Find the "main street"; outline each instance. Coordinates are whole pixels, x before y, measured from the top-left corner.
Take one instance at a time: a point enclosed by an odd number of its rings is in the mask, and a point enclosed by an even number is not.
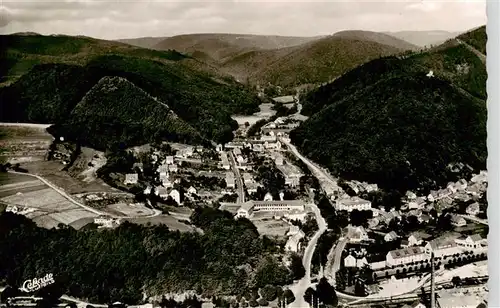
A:
[[[235,176],[235,178],[237,182],[238,204],[240,204],[245,202],[245,192],[242,179],[238,168],[237,167],[236,160],[232,151],[228,151],[230,159],[231,169],[232,169]]]

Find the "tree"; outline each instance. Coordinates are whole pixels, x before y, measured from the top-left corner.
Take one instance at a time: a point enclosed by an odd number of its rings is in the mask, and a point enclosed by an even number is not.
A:
[[[295,297],[293,293],[290,289],[285,289],[283,293],[283,299],[287,302],[285,303],[289,304],[295,301]]]
[[[330,285],[325,277],[321,278],[317,285],[316,290],[319,301],[319,302],[323,303],[327,305],[337,306],[338,304],[338,299],[334,287]]]
[[[312,289],[314,288],[309,287],[306,291],[304,295],[304,299],[307,303],[312,304],[313,300],[316,302],[317,294],[316,290]]]
[[[295,253],[291,255],[290,271],[291,270],[292,271],[293,279],[296,280],[303,278],[306,272],[304,267],[302,261],[301,257],[297,254]]]
[[[461,285],[461,278],[458,276],[454,276],[452,279],[452,283],[456,286],[457,286]]]
[[[265,287],[260,290],[260,295],[261,293],[262,298],[268,301],[274,301],[272,300],[276,299],[277,295],[276,287],[272,285],[266,285]]]

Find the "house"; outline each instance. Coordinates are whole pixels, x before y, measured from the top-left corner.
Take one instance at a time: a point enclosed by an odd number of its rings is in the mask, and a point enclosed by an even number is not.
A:
[[[271,193],[267,192],[269,193],[266,193],[264,197],[264,201],[273,201],[273,197]]]
[[[235,177],[233,173],[231,172],[226,172],[225,180],[226,182],[226,187],[229,188],[235,188]]]
[[[427,214],[423,214],[418,217],[418,221],[421,223],[427,223],[431,221],[432,219],[433,218],[429,215]]]
[[[165,187],[161,186],[156,189],[155,194],[161,198],[164,199],[168,198],[169,194],[168,189]]]
[[[406,193],[406,198],[409,200],[413,200],[417,198],[417,196],[414,192],[408,191]]]
[[[414,302],[413,303],[404,305],[402,308],[425,308],[427,307],[418,300]]]
[[[221,159],[222,164],[221,164],[223,169],[228,170],[230,169],[230,165],[227,153],[226,152],[222,152],[220,153]]]
[[[453,193],[457,192],[457,188],[455,183],[451,182],[450,181],[447,185],[447,189],[452,193]]]
[[[153,188],[149,185],[144,189],[143,193],[146,195],[148,195],[155,189]]]
[[[258,188],[260,185],[257,183],[253,181],[252,182],[245,184],[246,188],[248,193],[251,194],[256,193]]]
[[[347,267],[356,267],[356,258],[354,256],[350,255],[348,255],[344,260],[344,266]]]
[[[279,155],[275,158],[275,163],[277,166],[281,166],[285,163],[284,162],[283,156]]]
[[[222,152],[223,150],[223,145],[222,144],[218,144],[216,147],[216,152]]]
[[[349,212],[353,211],[355,209],[362,211],[360,210],[370,210],[371,208],[371,202],[360,198],[358,197],[354,197],[350,199],[338,200],[336,201],[336,205],[335,207],[337,211],[340,211],[345,210]]]
[[[161,175],[159,176],[164,176],[168,175],[169,171],[168,165],[163,164],[161,165],[157,168],[157,172]]]
[[[477,249],[482,247],[483,238],[478,234],[472,234],[474,235],[466,236],[462,236],[456,239],[455,238],[455,243],[459,246],[461,247],[473,249]]]
[[[451,215],[451,224],[456,227],[461,227],[467,225],[467,224],[466,220],[462,217],[458,215]]]
[[[389,224],[390,221],[394,219],[401,219],[401,213],[400,215],[399,211],[392,211],[390,212],[385,212],[380,215],[380,221],[384,222],[385,224]]]
[[[395,240],[398,239],[398,234],[397,236],[396,232],[392,231],[388,233],[384,236],[384,240],[387,242],[390,242]]]
[[[466,208],[466,212],[469,216],[470,215],[474,216],[480,213],[480,207],[478,202],[476,202],[471,204]]]
[[[264,148],[262,144],[253,144],[252,149],[252,150],[256,152],[260,152],[264,151]]]
[[[181,157],[188,158],[192,156],[194,152],[194,148],[190,146],[187,147],[182,149],[181,149],[177,151],[176,156]]]
[[[299,231],[291,236],[290,236],[285,245],[285,249],[288,251],[297,252],[301,249],[300,248],[301,239],[304,238],[305,234],[302,230],[299,230]]]
[[[126,185],[133,184],[137,184],[138,182],[138,174],[136,173],[132,173],[134,174],[126,174],[125,177],[124,184]]]
[[[425,200],[423,198],[419,197],[418,197],[408,203],[408,208],[411,209],[424,209],[425,205]]]
[[[427,259],[427,256],[424,251],[421,247],[409,247],[406,248],[395,250],[388,252],[386,256],[386,264],[388,267],[407,264],[414,262],[418,262]]]
[[[114,224],[119,225],[120,223],[120,219],[117,219],[109,217],[97,217],[99,218],[94,218],[94,224],[100,225],[99,226],[99,228],[112,228]]]
[[[170,180],[170,178],[168,174],[166,175],[160,175],[160,181],[162,182],[162,186],[168,188],[169,188],[173,187],[173,183]]]
[[[460,180],[456,182],[455,186],[457,191],[462,191],[466,190],[466,189],[468,185],[467,181],[464,179],[460,179]]]
[[[350,242],[353,243],[358,243],[360,242],[369,240],[369,236],[365,230],[362,226],[358,226],[354,227],[350,225],[349,224],[348,229],[347,236],[345,237],[349,238]]]
[[[197,192],[196,188],[192,186],[191,185],[187,191],[188,193],[192,195],[192,194],[196,194]]]
[[[417,246],[422,244],[424,239],[422,234],[416,232],[412,234],[408,237],[408,245],[411,246]]]
[[[143,171],[143,163],[134,163],[133,165],[133,169],[134,169],[138,168],[142,173]]]
[[[424,248],[425,248],[425,252],[429,255],[433,252],[435,257],[441,257],[455,254],[456,253],[460,253],[460,250],[454,240],[453,240],[449,238],[439,238],[431,241],[426,244]]]
[[[367,266],[368,262],[366,258],[364,257],[360,259],[357,259],[356,262],[356,267],[359,268],[363,268],[366,264]]]
[[[239,148],[235,148],[234,150],[233,148],[233,153],[235,156],[242,155],[241,149]]]
[[[254,182],[254,181],[250,173],[246,172],[245,171],[242,175],[242,176],[244,183],[245,184],[249,184],[253,182]]]
[[[275,143],[277,141],[277,137],[275,136],[268,136],[265,135],[261,136],[260,140],[264,142],[273,143]]]
[[[291,164],[287,163],[284,163],[280,165],[277,164],[278,171],[279,169],[283,175],[285,179],[285,185],[287,185],[291,187],[295,187],[299,185],[300,183],[300,179],[303,175],[303,174],[299,168]]]
[[[488,171],[480,171],[480,173],[476,175],[475,175],[471,178],[471,182],[474,183],[483,183],[487,182],[487,177],[488,179],[487,172]]]
[[[166,156],[165,161],[166,164],[169,165],[174,164],[174,156]]]
[[[168,165],[168,168],[169,172],[173,172],[174,173],[178,172],[178,166],[174,164],[170,165]]]
[[[180,205],[181,203],[181,199],[180,192],[176,189],[174,189],[170,191],[169,195],[176,203]]]

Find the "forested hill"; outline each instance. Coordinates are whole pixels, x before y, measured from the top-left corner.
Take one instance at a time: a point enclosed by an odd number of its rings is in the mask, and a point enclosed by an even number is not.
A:
[[[420,187],[428,188],[446,184],[449,177],[447,165],[453,162],[467,163],[475,168],[485,168],[487,154],[486,143],[486,120],[487,114],[485,101],[470,94],[449,81],[434,77],[428,77],[422,72],[412,72],[395,59],[376,62],[357,70],[358,74],[369,67],[375,67],[379,72],[386,71],[381,80],[366,74],[360,74],[357,82],[353,83],[354,74],[348,75],[336,81],[336,86],[347,84],[346,90],[340,93],[323,88],[314,93],[315,101],[326,107],[316,113],[290,134],[292,140],[306,156],[326,166],[335,174],[344,178],[362,180],[378,184],[384,188],[403,191]]]
[[[473,95],[481,99],[486,99],[486,86],[487,74],[486,67],[480,58],[466,46],[455,40],[450,40],[439,46],[428,51],[418,52],[406,57],[389,57],[373,60],[346,73],[342,77],[307,94],[301,99],[303,106],[301,113],[309,116],[346,94],[356,91],[374,82],[395,76],[418,72],[427,73],[432,70],[434,75],[442,79],[448,80]],[[485,31],[483,27],[458,37],[465,41],[469,37],[480,38],[473,40],[468,40],[478,46],[479,51],[486,47],[486,41],[481,33]]]
[[[257,111],[260,100],[247,88],[230,77],[218,75],[217,71],[207,72],[205,66],[199,70],[193,63],[198,62],[173,51],[153,51],[130,46],[124,44],[77,37],[13,36],[1,36],[2,43],[8,43],[6,51],[0,58],[2,68],[14,82],[6,87],[0,88],[0,119],[5,122],[25,122],[63,124],[74,123],[75,118],[70,118],[71,111],[96,84],[102,78],[106,76],[123,77],[135,86],[128,90],[145,92],[147,95],[134,94],[137,99],[133,101],[125,101],[118,96],[106,96],[106,103],[118,109],[134,111],[144,116],[151,97],[165,103],[185,123],[198,131],[204,139],[222,142],[230,140],[237,123],[231,119],[231,114],[250,114]],[[120,117],[123,124],[121,137],[132,145],[144,141],[128,135],[135,129],[130,125],[134,116],[130,114],[130,118]],[[155,134],[163,140],[170,140],[173,135],[184,135],[183,127],[173,124],[169,129],[169,134]],[[97,112],[84,111],[90,122],[98,123]],[[161,127],[152,125],[162,123],[153,120],[149,129],[163,131]],[[144,118],[134,120],[144,124],[149,121]],[[82,135],[82,132],[73,131],[72,136]],[[91,133],[103,134],[98,130]]]

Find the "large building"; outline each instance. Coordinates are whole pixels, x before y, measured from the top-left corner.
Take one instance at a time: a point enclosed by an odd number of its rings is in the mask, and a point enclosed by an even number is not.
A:
[[[304,204],[299,200],[291,200],[269,201],[256,201],[252,200],[244,203],[238,210],[236,216],[241,217],[250,218],[254,213],[259,212],[264,212],[285,213],[293,211],[305,211]]]
[[[236,185],[235,184],[235,177],[233,173],[231,172],[226,172],[225,180],[226,182],[227,188],[229,188],[234,189]]]
[[[445,238],[440,238],[432,240],[425,245],[425,252],[429,255],[434,252],[435,257],[441,257],[455,254],[456,253],[460,253],[461,251],[457,244],[453,239]]]
[[[360,198],[358,197],[354,197],[349,199],[337,200],[336,203],[336,210],[339,211],[345,211],[343,210],[350,212],[356,209],[361,211],[364,210],[371,210],[371,202]]]
[[[300,178],[304,175],[301,170],[297,167],[291,164],[287,163],[282,163],[284,164],[276,164],[276,167],[281,171],[284,176],[285,180],[285,185],[287,185],[291,187],[295,187],[299,185],[300,183]],[[278,156],[277,161],[279,157],[280,156]]]
[[[228,170],[230,169],[230,165],[227,153],[226,152],[222,152],[220,153],[222,164],[222,168],[226,170]]]
[[[387,253],[386,258],[386,264],[388,267],[407,264],[414,262],[418,262],[427,259],[428,257],[424,250],[420,247],[409,247],[402,249],[394,250]]]

